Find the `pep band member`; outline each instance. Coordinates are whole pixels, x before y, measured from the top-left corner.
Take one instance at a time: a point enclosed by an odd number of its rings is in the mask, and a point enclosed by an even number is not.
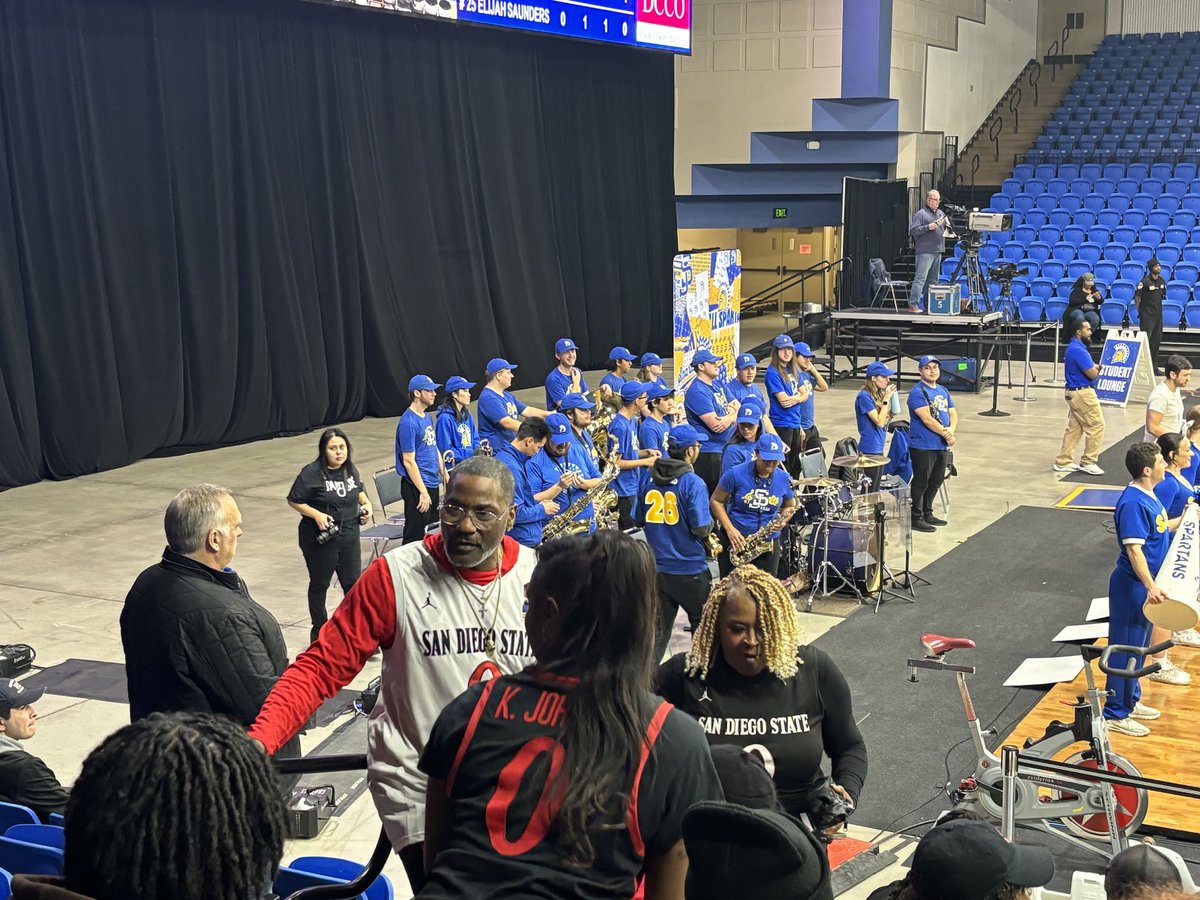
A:
[[[753,458],[756,443],[763,433],[763,415],[759,407],[752,402],[747,402],[738,410],[737,426],[730,436],[722,452],[721,461],[721,475],[723,476],[732,469],[748,462]]]
[[[739,549],[748,538],[771,522],[781,511],[795,505],[790,476],[781,467],[785,454],[779,436],[767,434],[762,436],[755,445],[755,453],[752,460],[725,473],[710,498],[710,509],[729,541],[718,558],[718,567],[723,576],[733,570],[729,552]],[[751,563],[773,575],[777,572],[780,558],[779,531],[770,536],[770,548],[754,559]]]
[[[600,381],[600,390],[605,403],[619,407],[621,403],[621,390],[626,381],[635,358],[626,347],[618,346],[611,349],[606,365],[607,373]]]
[[[559,409],[565,396],[572,393],[586,394],[589,388],[582,373],[575,365],[577,358],[577,345],[570,338],[563,338],[556,341],[555,354],[559,364],[547,375],[545,384],[546,410],[552,412]]]
[[[622,405],[614,417],[609,427],[609,436],[614,448],[619,454],[617,465],[620,471],[613,483],[619,516],[618,527],[623,530],[634,527],[633,510],[642,472],[654,464],[655,460],[663,454],[658,448],[641,448],[638,438],[638,417],[645,409],[647,394],[647,385],[637,381],[628,381],[620,390],[618,397]]]
[[[938,383],[940,375],[940,361],[934,355],[924,355],[918,360],[921,381],[908,393],[907,404],[910,414],[910,454],[912,461],[911,503],[912,529],[930,533],[948,522],[933,515],[933,503],[945,478],[948,456],[946,451],[956,443],[955,433],[958,421],[958,414],[948,390]]]
[[[831,759],[833,790],[856,804],[867,773],[867,748],[855,722],[849,687],[832,658],[812,645],[802,646],[798,616],[790,594],[780,581],[752,566],[742,566],[716,584],[705,606],[688,654],[678,654],[659,668],[657,691],[677,708],[700,720],[710,744],[733,744],[760,756],[773,776],[783,811],[798,818],[808,812],[808,798],[823,779],[822,764],[825,755]]]
[[[401,474],[401,491],[404,503],[405,515],[403,542],[410,543],[420,540],[424,535],[426,528],[436,520],[441,485],[448,479],[444,463],[438,451],[434,421],[427,411],[435,402],[437,389],[442,387],[426,375],[416,375],[411,378],[408,387],[411,404],[398,421],[396,437],[396,471]]]
[[[721,359],[707,349],[701,349],[694,354],[691,362],[696,376],[687,389],[684,400],[687,423],[700,432],[703,437],[700,454],[693,466],[694,470],[704,481],[710,492],[715,490],[720,477],[720,459],[727,437],[726,432],[736,421],[738,405],[727,397],[723,384],[719,379]]]
[[[671,429],[670,423],[675,413],[675,405],[674,394],[672,390],[654,382],[647,382],[647,403],[638,433],[639,444],[641,448],[658,450],[665,455],[668,449],[668,436]]]
[[[429,777],[425,846],[428,883],[416,896],[423,900],[493,896],[632,897],[639,873],[645,872],[645,898],[682,898],[688,860],[682,844],[682,815],[696,802],[723,796],[704,736],[697,724],[650,693],[650,653],[656,613],[653,566],[643,546],[619,532],[604,530],[590,536],[567,537],[543,546],[528,588],[527,632],[536,663],[518,674],[501,676],[476,685],[448,705],[436,721],[419,765]]]
[[[470,411],[470,392],[477,384],[456,375],[448,379],[445,386],[446,398],[439,410],[436,421],[436,440],[438,451],[445,464],[445,454],[450,451],[453,461],[450,466],[475,454],[479,448],[479,435],[475,420]]]
[[[891,404],[897,389],[890,379],[897,373],[881,362],[876,361],[869,364],[866,370],[866,383],[855,398],[855,413],[859,434],[859,453],[883,456],[887,438],[887,426],[892,417]],[[877,490],[882,476],[882,466],[866,469],[872,491]]]
[[[494,451],[515,439],[522,417],[545,418],[550,412],[527,405],[508,390],[514,381],[513,371],[518,367],[502,358],[492,358],[486,366],[487,381],[479,396],[478,407],[480,441],[486,440]]]
[[[639,371],[637,375],[637,380],[649,383],[655,383],[665,390],[668,386],[662,374],[664,362],[663,358],[652,352],[646,352],[641,358]]]
[[[361,574],[359,525],[371,516],[371,505],[360,475],[351,458],[351,445],[344,431],[335,427],[324,430],[319,438],[317,458],[302,469],[295,479],[287,498],[288,504],[302,516],[298,530],[299,545],[309,574],[308,603],[311,621],[310,640],[315,640],[320,628],[327,621],[326,596],[335,571],[344,594],[348,593]],[[322,542],[317,541],[320,535],[329,531],[336,524],[339,532]]]

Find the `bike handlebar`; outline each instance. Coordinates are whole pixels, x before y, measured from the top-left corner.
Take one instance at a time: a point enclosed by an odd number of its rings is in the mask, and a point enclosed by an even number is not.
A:
[[[1131,678],[1141,678],[1159,671],[1162,667],[1160,663],[1155,662],[1138,668],[1132,668],[1137,660],[1166,650],[1175,645],[1174,641],[1169,639],[1151,647],[1142,647],[1126,645],[1112,644],[1105,647],[1100,657],[1098,665],[1101,671],[1112,676]],[[1109,657],[1114,652],[1125,653],[1131,657],[1124,668],[1116,668],[1108,664]]]

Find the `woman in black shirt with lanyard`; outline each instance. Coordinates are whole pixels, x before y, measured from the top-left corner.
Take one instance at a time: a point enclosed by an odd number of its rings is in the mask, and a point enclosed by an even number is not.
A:
[[[344,431],[335,427],[326,429],[320,436],[317,459],[305,466],[297,476],[287,497],[288,504],[303,516],[299,524],[299,544],[309,572],[308,603],[312,624],[310,639],[315,641],[321,626],[327,621],[326,594],[335,570],[344,594],[348,592],[361,574],[359,526],[371,516],[371,505],[358,471],[351,460],[351,445]]]
[[[864,740],[855,723],[849,687],[832,659],[813,645],[801,646],[797,613],[787,589],[779,580],[752,566],[742,566],[714,586],[693,636],[691,650],[664,663],[658,673],[657,692],[679,709],[698,719],[710,744],[734,744],[759,755],[774,778],[782,809],[797,818],[812,811],[814,795],[823,784],[822,761],[827,754],[832,762],[832,792],[857,804],[867,771],[867,753]]]

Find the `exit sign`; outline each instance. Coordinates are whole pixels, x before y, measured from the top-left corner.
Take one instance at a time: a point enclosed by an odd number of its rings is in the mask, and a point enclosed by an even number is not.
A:
[[[787,218],[788,214],[788,210],[784,207],[776,207],[773,211],[773,217],[776,219],[783,219]]]

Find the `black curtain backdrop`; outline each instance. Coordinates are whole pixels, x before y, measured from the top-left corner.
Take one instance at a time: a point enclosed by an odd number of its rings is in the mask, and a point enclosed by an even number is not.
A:
[[[554,339],[570,335],[581,345],[581,364],[599,365],[612,345],[670,351],[671,258],[675,250],[672,57],[662,54],[281,0],[6,0],[0,4],[0,441],[0,487],[103,471],[160,451],[225,444],[402,410],[410,374],[481,376],[485,360],[500,354],[519,364],[517,387],[539,384],[553,364]]]
[[[871,297],[868,263],[871,258],[881,258],[889,270],[907,246],[908,210],[908,190],[906,180],[886,181],[845,178],[843,196],[843,253],[854,261],[843,270],[843,288],[841,296],[846,306],[864,306],[869,304]]]

